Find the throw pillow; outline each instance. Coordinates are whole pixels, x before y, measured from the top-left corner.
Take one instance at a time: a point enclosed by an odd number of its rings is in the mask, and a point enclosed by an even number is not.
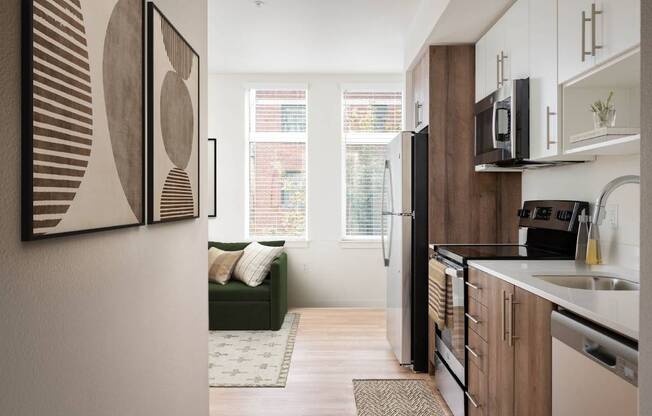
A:
[[[244,254],[237,264],[234,271],[234,277],[239,280],[252,287],[258,286],[263,282],[270,270],[271,264],[283,251],[283,247],[276,247],[264,246],[254,241],[244,249]]]
[[[238,261],[243,254],[243,250],[237,251],[224,251],[213,247],[208,250],[208,259],[209,271],[208,276],[209,280],[224,285],[229,281],[235,266]]]

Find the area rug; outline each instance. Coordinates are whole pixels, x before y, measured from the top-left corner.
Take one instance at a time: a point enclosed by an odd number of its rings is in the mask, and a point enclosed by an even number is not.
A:
[[[380,379],[376,380],[353,380],[355,400],[358,416],[450,416],[448,408],[439,394],[434,393],[424,380],[412,379],[397,379],[387,380]]]
[[[300,315],[295,313],[287,313],[280,331],[209,331],[209,386],[214,387],[285,387],[290,366]]]

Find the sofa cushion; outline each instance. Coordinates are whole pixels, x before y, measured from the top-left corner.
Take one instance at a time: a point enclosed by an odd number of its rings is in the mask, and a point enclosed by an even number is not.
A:
[[[244,253],[236,265],[233,274],[234,278],[243,282],[249,286],[254,287],[260,285],[266,278],[270,272],[272,262],[283,252],[284,247],[275,247],[265,246],[254,241],[244,249]]]
[[[227,251],[221,250],[215,247],[211,247],[208,251],[208,280],[224,285],[230,280],[233,270],[237,262],[243,254],[244,250],[234,251]]]
[[[225,285],[209,282],[209,301],[270,301],[270,284],[268,280],[255,287],[251,287],[240,281],[232,280]]]

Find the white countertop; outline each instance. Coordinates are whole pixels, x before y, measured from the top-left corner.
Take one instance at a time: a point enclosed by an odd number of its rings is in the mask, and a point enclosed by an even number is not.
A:
[[[639,339],[639,291],[609,291],[573,289],[549,283],[534,276],[540,274],[579,274],[589,272],[618,277],[630,280],[639,281],[638,271],[632,270],[619,269],[600,266],[592,267],[578,265],[573,261],[551,261],[480,260],[469,261],[468,265],[515,285],[596,323],[635,340]]]

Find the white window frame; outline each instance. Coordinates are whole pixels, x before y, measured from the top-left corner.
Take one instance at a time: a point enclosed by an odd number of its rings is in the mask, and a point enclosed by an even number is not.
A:
[[[340,182],[341,194],[341,208],[340,235],[341,247],[346,248],[371,248],[376,247],[380,244],[382,236],[357,236],[347,235],[346,227],[347,223],[346,200],[346,193],[347,187],[346,178],[346,144],[387,144],[400,133],[375,133],[373,138],[369,133],[350,133],[346,134],[344,130],[344,94],[346,91],[367,92],[385,92],[392,91],[401,92],[401,132],[404,128],[405,112],[405,94],[403,86],[399,83],[379,83],[377,84],[342,84],[340,92],[340,120],[341,142],[341,178]]]
[[[305,84],[270,84],[250,83],[245,85],[245,113],[244,122],[245,138],[244,142],[245,152],[244,174],[245,208],[244,234],[247,241],[283,240],[290,242],[289,246],[295,246],[299,248],[307,247],[309,240],[309,194],[308,157],[309,127],[309,86]],[[306,112],[306,134],[296,133],[269,133],[262,135],[254,134],[254,142],[301,143],[305,144],[305,210],[304,218],[305,226],[303,236],[261,235],[251,235],[250,230],[250,145],[252,141],[250,124],[255,111],[255,90],[286,90],[290,91],[305,90]]]

